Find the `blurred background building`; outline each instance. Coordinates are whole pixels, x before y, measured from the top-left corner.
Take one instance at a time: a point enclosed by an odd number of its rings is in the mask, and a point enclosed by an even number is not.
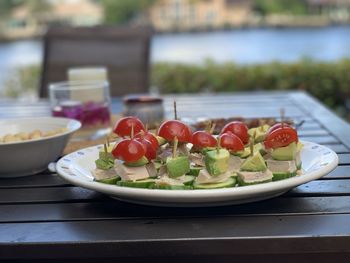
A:
[[[11,8],[9,8],[9,13],[1,24],[0,37],[5,40],[33,38],[42,36],[45,32],[48,26],[57,25],[88,26],[91,26],[101,24],[103,21],[103,7],[99,4],[95,2],[84,0],[55,0],[47,1],[35,0],[33,1],[29,0],[15,5]]]
[[[44,33],[47,26],[57,25],[90,26],[106,23],[151,24],[157,32],[192,31],[215,30],[221,29],[265,26],[280,26],[284,27],[305,26],[322,26],[338,24],[350,24],[350,0],[296,0],[292,1],[280,0],[146,0],[120,0],[116,1],[106,0],[3,0],[0,23],[0,36],[3,40],[34,37],[40,36]]]

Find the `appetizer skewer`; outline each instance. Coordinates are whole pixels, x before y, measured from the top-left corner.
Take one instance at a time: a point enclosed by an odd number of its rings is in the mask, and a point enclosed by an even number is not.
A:
[[[214,125],[210,125],[205,131],[192,132],[191,128],[183,122],[176,119],[163,122],[155,135],[146,129],[143,123],[135,117],[126,117],[119,120],[114,129],[114,133],[121,139],[116,143],[108,146],[108,141],[101,150],[96,161],[96,168],[93,172],[96,181],[103,183],[115,184],[121,186],[155,189],[180,190],[195,189],[209,189],[250,185],[286,179],[300,174],[301,168],[300,152],[303,145],[298,141],[297,131],[292,127],[283,121],[271,127],[262,121],[259,127],[255,127],[248,130],[247,126],[242,122],[236,121],[229,123],[223,128],[218,136],[211,135]]]

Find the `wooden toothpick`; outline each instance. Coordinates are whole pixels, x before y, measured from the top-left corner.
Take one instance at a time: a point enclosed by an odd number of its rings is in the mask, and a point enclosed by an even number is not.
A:
[[[104,144],[104,152],[107,154],[108,153],[107,146],[108,145]]]
[[[175,99],[173,104],[174,110],[174,119],[177,120],[178,119],[177,114],[177,107]]]
[[[206,121],[206,126],[205,131],[209,133],[212,126],[212,122],[213,121],[210,120]]]
[[[130,136],[132,140],[134,137],[134,124],[132,124],[131,129],[131,135]]]
[[[256,134],[256,130],[255,130],[251,139],[250,140],[250,146],[249,144],[250,148],[250,156],[253,156],[254,152],[254,146]]]
[[[284,128],[285,115],[285,111],[284,108],[282,108],[280,109],[281,121],[281,127]]]
[[[176,155],[178,144],[178,139],[175,135],[174,139],[173,152],[173,158],[176,158],[177,154]]]
[[[216,126],[216,123],[213,123],[209,132],[211,134],[213,134],[214,131]]]
[[[218,136],[217,142],[217,146],[216,149],[218,155],[220,152],[221,140],[220,136]]]

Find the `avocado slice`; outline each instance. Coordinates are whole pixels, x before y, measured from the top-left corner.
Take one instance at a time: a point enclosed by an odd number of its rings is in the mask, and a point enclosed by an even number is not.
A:
[[[155,161],[153,162],[155,167],[158,172],[159,170],[162,165],[162,163],[158,161]]]
[[[113,148],[113,147],[111,144],[108,148],[107,146],[106,152],[104,148],[99,150],[99,160],[98,158],[95,162],[97,168],[104,170],[108,170],[114,167],[114,158],[111,152]]]
[[[208,151],[212,151],[215,150],[215,147],[206,147],[202,149],[201,152],[204,156]]]
[[[255,153],[254,154],[254,155],[249,157],[242,163],[241,168],[242,171],[255,171],[253,172],[261,171],[265,171],[267,168],[264,158],[262,156],[259,151]]]
[[[101,151],[99,153],[99,158],[102,159],[114,159],[114,158],[111,152],[107,152]]]
[[[271,157],[276,160],[282,161],[295,160],[297,151],[297,145],[294,141],[287,146],[274,149],[271,154]]]
[[[111,144],[106,148],[107,152],[106,152],[104,147],[101,147],[99,151],[99,158],[104,159],[111,158],[115,159],[114,158],[111,152],[112,152],[113,149],[115,145],[114,144]]]
[[[232,154],[241,158],[245,158],[249,156],[250,155],[250,151],[249,147],[245,147],[243,151],[233,152],[232,153]]]
[[[248,146],[249,147],[245,147],[244,150],[239,152],[233,153],[231,154],[238,156],[242,158],[246,158],[249,157],[250,153],[250,147]],[[262,143],[258,143],[254,145],[254,147],[253,152],[256,153],[258,151],[263,155],[267,154],[266,153],[266,151],[265,151],[263,146]]]
[[[126,162],[124,163],[126,166],[135,167],[146,165],[149,162],[148,159],[144,156],[138,160],[134,162]]]
[[[180,157],[172,158],[168,158],[166,162],[167,171],[169,176],[169,177],[174,178],[179,177],[183,175],[188,173],[190,170],[190,162],[188,157],[186,156],[178,156]]]
[[[262,142],[265,139],[267,131],[269,130],[270,126],[268,124],[264,124],[264,125],[254,128],[252,128],[248,130],[248,135],[249,133],[250,137],[253,137],[254,133],[255,133],[254,141],[258,143],[258,142]]]
[[[198,175],[201,169],[202,171],[203,167],[197,167],[195,166],[193,167],[194,166],[190,167],[190,171],[188,173],[189,175],[198,176]]]
[[[301,170],[302,166],[302,164],[300,152],[297,152],[296,155],[295,159],[297,170]]]
[[[304,146],[299,140],[296,146],[297,146],[297,152],[300,152]]]
[[[156,138],[158,142],[159,146],[161,146],[165,144],[166,143],[167,143],[166,139],[162,138],[164,137],[156,136]]]
[[[221,174],[226,172],[228,169],[228,163],[230,156],[230,152],[225,149],[220,149],[218,150],[208,151],[205,156],[205,164],[206,168],[210,175],[215,176],[217,176]]]
[[[104,170],[108,170],[114,167],[114,159],[112,158],[100,158],[96,160],[95,159],[95,164],[97,168]]]
[[[192,175],[185,175],[184,177],[183,184],[186,185],[192,185],[192,184],[194,181],[196,177]]]

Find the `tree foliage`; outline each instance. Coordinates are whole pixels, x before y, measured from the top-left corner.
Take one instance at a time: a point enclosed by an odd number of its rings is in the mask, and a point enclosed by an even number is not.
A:
[[[307,8],[307,4],[305,0],[254,0],[254,8],[255,10],[263,15],[271,14],[275,13],[282,14],[291,14],[298,15],[305,14],[308,12]]]
[[[105,19],[105,23],[110,24],[124,24],[128,22],[137,16],[141,12],[151,5],[156,1],[154,0],[102,0],[102,4],[104,8]]]
[[[0,18],[4,18],[8,17],[13,9],[14,8],[19,5],[23,3],[23,0],[0,0]]]
[[[350,91],[349,87],[350,79],[350,59],[346,59],[336,62],[327,63],[317,62],[308,59],[304,59],[298,62],[287,64],[276,62],[258,65],[240,65],[232,63],[220,64],[216,64],[210,61],[203,65],[174,64],[170,63],[160,63],[153,65],[152,85],[158,88],[160,93],[181,93],[216,92],[248,91],[257,90],[304,90],[308,92],[319,99],[328,106],[340,112],[345,110],[345,105],[350,99]]]

